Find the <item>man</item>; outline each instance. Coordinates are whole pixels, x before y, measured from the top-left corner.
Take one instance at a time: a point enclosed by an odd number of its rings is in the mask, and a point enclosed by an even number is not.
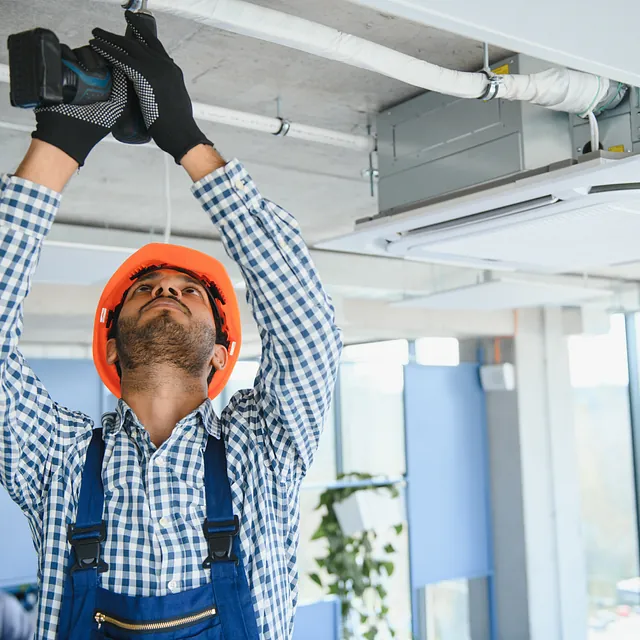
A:
[[[96,29],[92,46],[114,64],[111,100],[83,107],[57,106],[37,111],[33,143],[15,175],[0,178],[0,480],[28,517],[39,556],[38,640],[104,638],[286,639],[291,636],[297,597],[296,549],[298,541],[299,485],[312,461],[335,379],[342,342],[332,309],[292,216],[262,197],[239,161],[225,162],[196,125],[181,72],[152,33],[131,12],[125,15],[139,40],[133,41]],[[240,338],[233,287],[220,264],[204,254],[172,245],[148,245],[129,258],[108,283],[98,306],[94,331],[94,359],[101,378],[120,398],[116,411],[103,416],[101,430],[86,416],[55,404],[18,351],[22,310],[44,237],[53,223],[64,185],[124,112],[127,74],[135,86],[147,126],[156,144],[184,167],[194,182],[193,192],[218,229],[227,252],[238,263],[247,284],[247,296],[263,340],[262,363],[253,389],[238,392],[218,418],[209,400],[223,387],[237,358]]]
[[[33,625],[29,615],[20,603],[16,597],[9,593],[0,590],[0,640],[32,640],[33,636]]]

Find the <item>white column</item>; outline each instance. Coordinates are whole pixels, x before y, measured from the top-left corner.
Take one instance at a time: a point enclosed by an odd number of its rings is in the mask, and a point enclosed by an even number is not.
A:
[[[586,576],[581,524],[579,476],[573,420],[572,390],[570,385],[567,340],[563,333],[561,309],[519,311],[515,343],[523,518],[526,563],[530,640],[586,640],[587,616]]]

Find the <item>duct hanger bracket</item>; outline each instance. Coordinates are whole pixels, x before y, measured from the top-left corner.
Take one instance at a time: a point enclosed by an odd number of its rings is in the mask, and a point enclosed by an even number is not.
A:
[[[496,98],[498,94],[499,90],[503,83],[503,78],[499,75],[493,73],[484,69],[481,72],[487,77],[488,83],[485,92],[477,99],[487,102]]]
[[[121,6],[126,10],[137,12],[146,10],[147,0],[123,0]]]
[[[291,123],[289,120],[279,117],[278,118],[281,123],[281,127],[277,132],[273,133],[274,136],[278,136],[283,137],[287,135],[291,127]]]

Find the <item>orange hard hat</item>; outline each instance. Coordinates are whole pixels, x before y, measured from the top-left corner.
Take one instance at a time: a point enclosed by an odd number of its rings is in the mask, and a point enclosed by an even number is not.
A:
[[[230,278],[222,263],[208,255],[196,250],[177,245],[153,243],[144,246],[133,254],[118,268],[105,287],[99,300],[94,323],[93,346],[93,359],[99,375],[106,387],[117,397],[121,397],[120,377],[116,365],[108,365],[106,357],[106,347],[113,324],[117,319],[124,296],[135,280],[143,274],[156,269],[173,269],[187,273],[202,281],[208,291],[216,322],[217,338],[220,342],[220,335],[226,335],[229,357],[225,368],[215,372],[209,383],[208,396],[212,399],[218,395],[226,384],[238,360],[241,343],[241,327],[238,301]]]

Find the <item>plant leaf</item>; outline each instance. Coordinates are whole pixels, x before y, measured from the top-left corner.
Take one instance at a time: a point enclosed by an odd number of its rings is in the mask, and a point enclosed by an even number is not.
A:
[[[381,563],[384,568],[386,571],[388,576],[392,576],[394,569],[394,565],[391,561],[386,561]]]
[[[403,524],[397,524],[399,525],[395,525],[394,528],[396,532],[398,535],[402,533],[403,529]]]
[[[377,631],[375,627],[370,627],[367,632],[362,635],[363,638],[367,640],[374,640],[377,634]]]
[[[323,587],[322,582],[320,576],[316,573],[311,573],[310,575],[309,573],[309,578],[318,585],[318,586]]]
[[[384,551],[387,553],[395,553],[395,549],[392,544],[388,544],[384,547]]]
[[[325,529],[321,524],[320,527],[316,530],[311,539],[312,540],[316,540],[321,538],[326,537],[326,533]]]

